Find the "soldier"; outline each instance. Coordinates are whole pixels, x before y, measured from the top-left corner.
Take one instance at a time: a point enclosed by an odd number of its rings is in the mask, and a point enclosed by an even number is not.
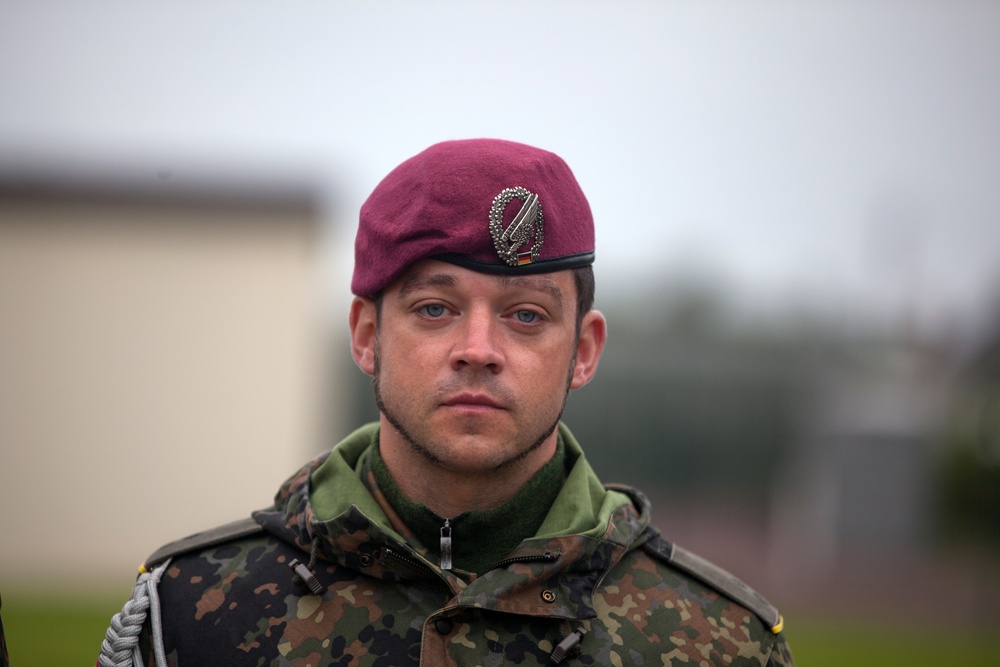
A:
[[[606,320],[593,306],[594,229],[590,208],[570,169],[557,155],[524,145],[494,139],[438,143],[400,165],[377,186],[360,211],[349,317],[352,354],[359,367],[372,377],[380,421],[363,427],[293,475],[278,491],[273,505],[252,517],[166,546],[146,560],[131,599],[113,621],[99,659],[99,665],[388,665],[694,664],[792,665],[777,611],[740,581],[668,541],[649,525],[649,503],[638,490],[600,484],[576,439],[560,419],[568,393],[593,378],[605,342]]]

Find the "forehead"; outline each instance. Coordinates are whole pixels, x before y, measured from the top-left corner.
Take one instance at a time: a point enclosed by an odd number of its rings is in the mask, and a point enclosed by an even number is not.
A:
[[[573,281],[571,272],[567,270],[556,272],[520,276],[514,275],[497,275],[478,272],[448,263],[435,260],[423,260],[412,265],[386,292],[394,292],[401,298],[415,292],[431,289],[463,290],[473,293],[504,293],[514,291],[533,291],[549,296],[561,305],[568,299],[572,298]]]

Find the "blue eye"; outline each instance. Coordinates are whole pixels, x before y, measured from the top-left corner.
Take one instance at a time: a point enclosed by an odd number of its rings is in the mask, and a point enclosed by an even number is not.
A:
[[[535,322],[539,318],[538,314],[532,311],[528,310],[520,310],[515,314],[518,320],[523,323],[531,323]]]
[[[437,318],[442,316],[445,312],[444,306],[440,304],[428,304],[420,309],[422,313],[431,318]]]

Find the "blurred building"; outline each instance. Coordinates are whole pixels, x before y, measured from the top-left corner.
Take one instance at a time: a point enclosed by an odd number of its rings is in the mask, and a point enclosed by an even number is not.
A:
[[[997,395],[995,344],[976,359],[977,372],[960,370],[957,350],[939,342],[910,340],[901,335],[849,334],[830,328],[775,328],[770,334],[724,326],[678,327],[668,319],[662,326],[630,326],[627,313],[609,312],[613,334],[595,382],[571,396],[565,415],[602,479],[636,484],[653,499],[653,521],[668,538],[709,558],[766,593],[780,607],[832,614],[884,614],[986,626],[1000,619],[1000,579],[995,557],[979,549],[957,549],[942,537],[941,467],[953,446],[949,425],[956,410],[981,433],[995,434]],[[956,500],[979,536],[996,523],[998,476],[958,471]],[[664,308],[652,300],[641,315],[648,322],[648,312]],[[990,451],[995,438],[984,436],[981,451]]]
[[[269,503],[280,481],[320,447],[322,424],[338,417],[329,412],[329,373],[319,278],[324,221],[319,190],[307,179],[269,170],[200,168],[197,172],[136,165],[78,164],[71,166],[22,161],[0,165],[0,567],[7,586],[33,581],[90,583],[97,576],[123,577],[162,542],[241,516]]]

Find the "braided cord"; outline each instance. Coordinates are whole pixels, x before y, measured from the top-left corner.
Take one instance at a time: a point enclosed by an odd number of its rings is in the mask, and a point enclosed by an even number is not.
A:
[[[142,667],[142,661],[138,645],[139,637],[147,615],[151,615],[152,637],[154,655],[157,667],[166,667],[165,654],[162,641],[162,633],[157,585],[169,562],[168,560],[152,571],[140,574],[133,589],[132,597],[125,603],[122,610],[113,617],[109,628],[103,641],[98,661],[99,667]]]

